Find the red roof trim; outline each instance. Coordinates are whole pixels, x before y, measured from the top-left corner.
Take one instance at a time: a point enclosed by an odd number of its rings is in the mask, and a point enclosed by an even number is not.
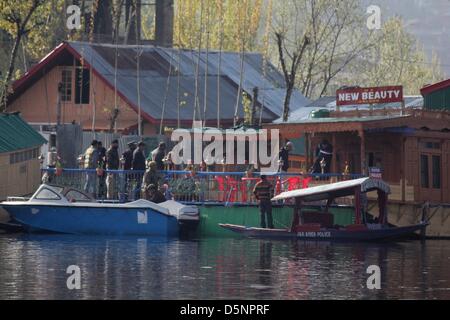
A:
[[[63,51],[68,45],[68,44],[64,42],[59,45],[39,62],[39,63],[34,66],[26,73],[12,84],[13,90],[15,91],[26,82],[33,76],[46,67],[50,62],[50,61]]]
[[[92,69],[93,73],[103,81],[110,89],[114,90],[114,85],[112,84],[102,75],[94,68],[89,64],[89,62],[84,59],[83,63],[91,69]],[[137,113],[139,112],[139,108],[133,103],[121,92],[117,88],[117,93],[122,100],[123,100]],[[141,114],[143,118],[153,124],[156,124],[158,121],[146,113],[142,110]],[[66,42],[67,46],[67,50],[72,54],[78,59],[81,59],[82,57],[79,53],[68,44]]]
[[[442,81],[435,84],[429,85],[421,89],[421,92],[422,96],[428,94],[435,92],[435,91],[450,87],[450,79],[449,79]]]

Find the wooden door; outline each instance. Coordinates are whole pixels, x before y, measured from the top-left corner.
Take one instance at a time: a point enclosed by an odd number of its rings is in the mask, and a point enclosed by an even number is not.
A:
[[[420,155],[419,167],[420,173],[420,191],[421,197],[423,201],[438,202],[442,202],[442,157],[440,153],[436,153],[422,152]]]

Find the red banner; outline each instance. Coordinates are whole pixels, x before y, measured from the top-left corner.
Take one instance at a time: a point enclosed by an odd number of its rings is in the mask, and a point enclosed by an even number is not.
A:
[[[338,90],[336,92],[336,102],[337,106],[353,105],[368,104],[387,103],[394,102],[403,102],[403,86],[388,86],[386,87],[357,88],[350,88]]]

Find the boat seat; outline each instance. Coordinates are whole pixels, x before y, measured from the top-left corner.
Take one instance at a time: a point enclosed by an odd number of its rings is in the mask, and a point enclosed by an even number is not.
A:
[[[334,224],[334,215],[330,213],[326,212],[308,211],[304,211],[302,212],[303,220],[303,224],[320,224],[322,227],[327,228],[333,228]]]

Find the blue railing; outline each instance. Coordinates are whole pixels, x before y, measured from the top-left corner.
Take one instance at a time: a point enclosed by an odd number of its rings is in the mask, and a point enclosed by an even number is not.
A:
[[[252,204],[256,203],[253,193],[254,186],[259,179],[260,173],[256,172],[249,176],[244,172],[204,172],[182,171],[159,171],[158,175],[159,187],[165,194],[167,198],[188,203],[219,203]],[[42,182],[71,187],[82,190],[99,200],[107,200],[124,202],[136,200],[146,195],[141,191],[144,171],[103,170],[103,172],[98,172],[94,169],[42,169]],[[274,186],[275,195],[290,190],[309,187],[313,185],[355,179],[364,176],[357,174],[306,174],[284,173],[266,174]]]

